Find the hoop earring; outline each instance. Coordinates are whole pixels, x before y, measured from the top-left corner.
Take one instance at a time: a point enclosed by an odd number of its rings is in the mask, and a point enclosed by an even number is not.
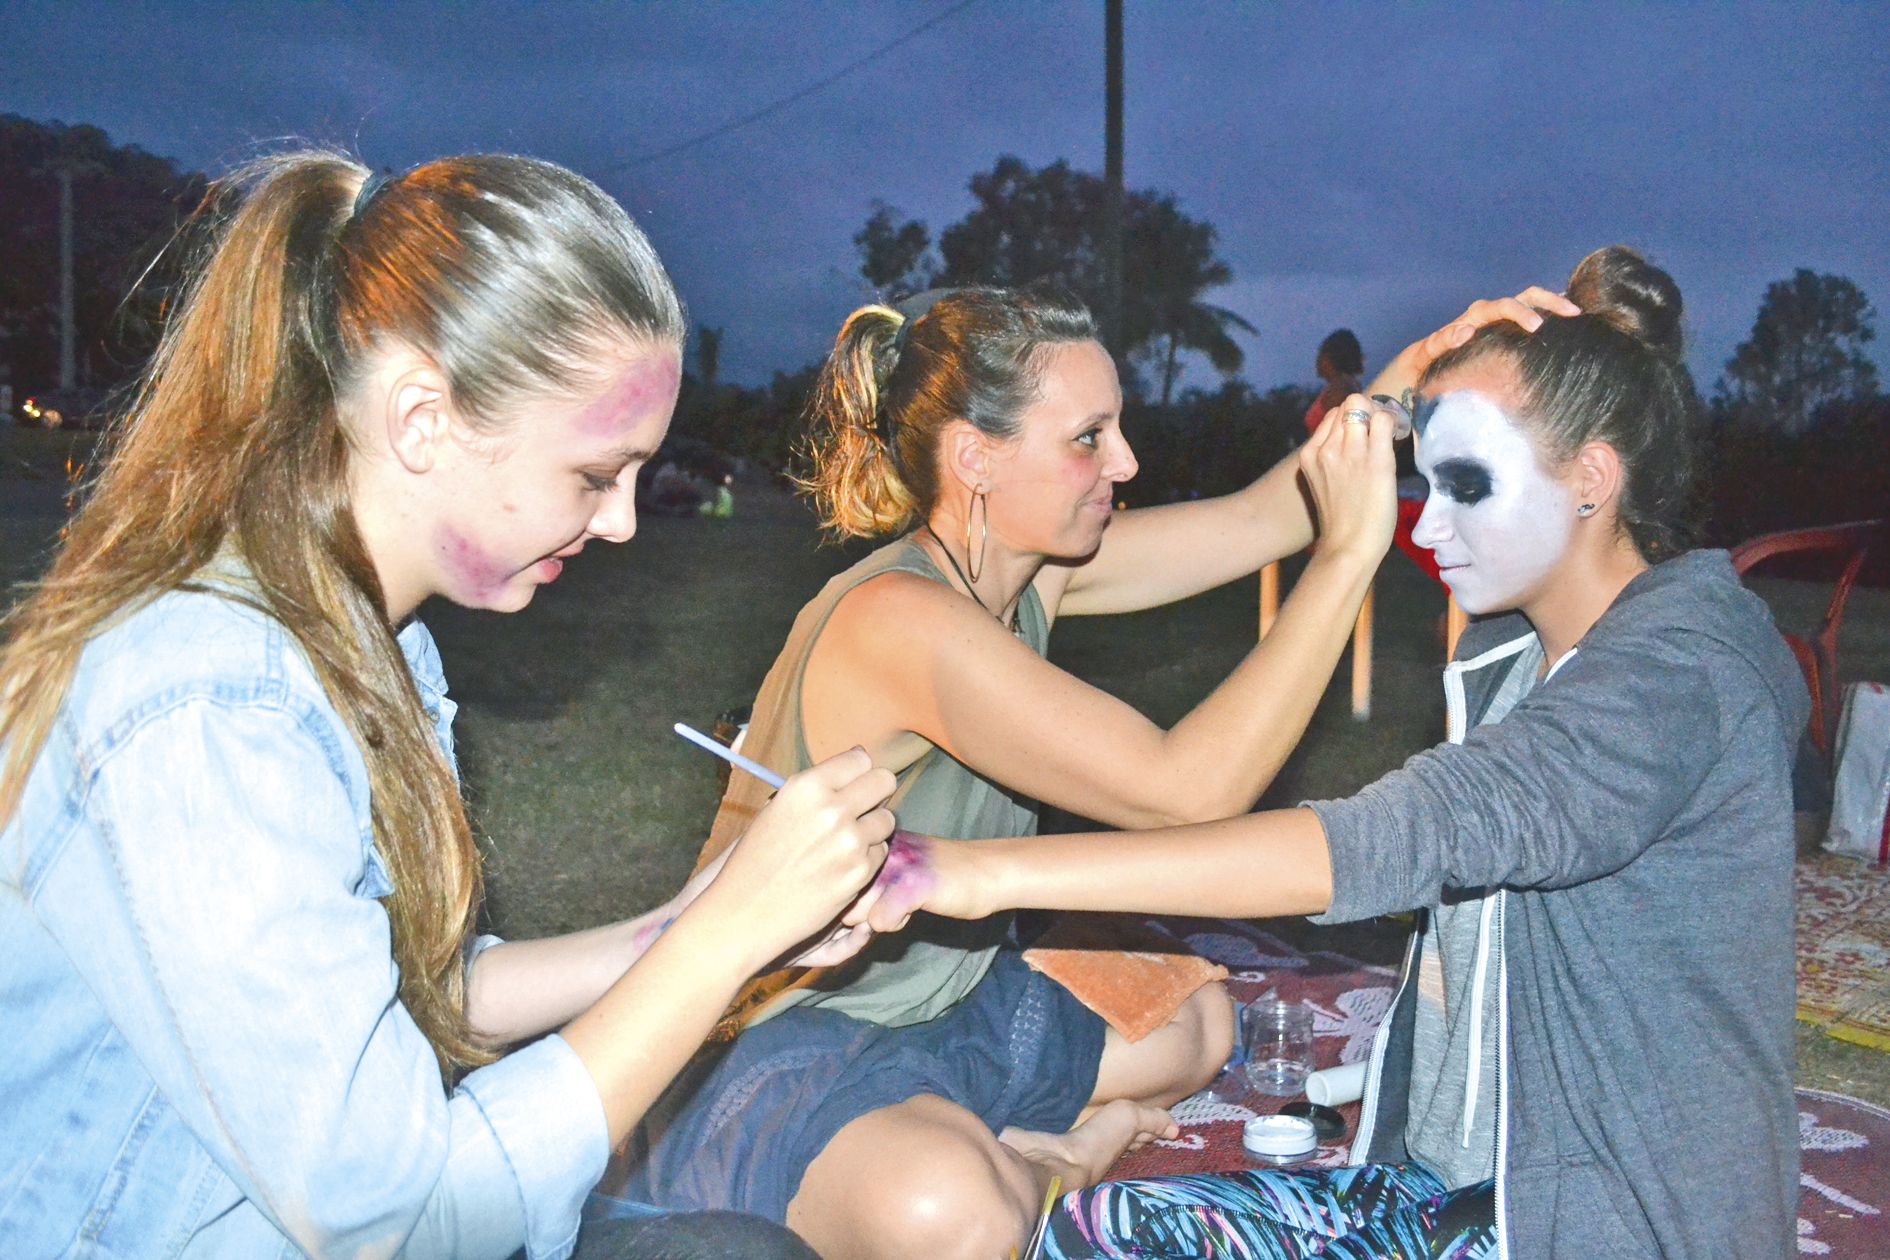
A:
[[[969,580],[975,584],[980,575],[985,551],[988,542],[988,495],[983,489],[974,491],[972,503],[968,504],[965,526],[965,544]],[[980,528],[979,547],[975,559],[971,549],[971,526],[972,508],[983,506]]]

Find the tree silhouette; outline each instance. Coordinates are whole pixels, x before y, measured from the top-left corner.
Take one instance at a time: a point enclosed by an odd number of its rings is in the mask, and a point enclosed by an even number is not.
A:
[[[1716,401],[1737,417],[1751,423],[1775,425],[1785,433],[1803,433],[1831,404],[1866,400],[1877,392],[1877,370],[1862,350],[1874,337],[1875,313],[1864,293],[1848,278],[1800,269],[1788,280],[1773,282],[1766,291],[1750,336],[1737,347],[1718,384]]]
[[[133,146],[117,147],[97,127],[35,122],[16,115],[0,115],[0,184],[9,191],[0,200],[0,354],[10,364],[15,384],[26,390],[49,388],[58,378],[59,168],[70,169],[76,209],[73,222],[76,323],[81,380],[106,385],[131,374],[153,342],[167,277],[156,277],[128,302],[126,296],[205,190],[204,177]]]
[[[943,264],[928,271],[926,226],[915,220],[896,226],[894,212],[881,202],[854,241],[862,259],[861,274],[877,287],[982,284],[1017,286],[1045,280],[1058,282],[1100,311],[1106,287],[1101,240],[1105,182],[1060,160],[1035,171],[1018,157],[1006,156],[968,182],[976,205],[964,218],[942,230],[937,241]],[[1255,331],[1238,313],[1202,300],[1204,294],[1231,281],[1232,271],[1215,255],[1216,229],[1183,213],[1171,195],[1141,189],[1125,194],[1123,346],[1132,363],[1151,367],[1159,380],[1161,402],[1168,404],[1188,353],[1200,353],[1225,377],[1239,370],[1244,358],[1231,330]]]
[[[910,220],[901,225],[895,223],[896,209],[883,202],[875,202],[873,213],[852,240],[861,259],[860,273],[883,300],[892,300],[930,287],[935,266],[929,252],[931,242],[928,228],[920,221]]]
[[[1249,321],[1229,309],[1202,301],[1200,294],[1231,282],[1231,269],[1214,255],[1215,229],[1182,213],[1172,197],[1145,193],[1132,195],[1126,208],[1125,273],[1132,283],[1124,292],[1124,324],[1143,358],[1154,366],[1160,385],[1160,405],[1168,407],[1179,372],[1181,352],[1199,352],[1226,379],[1240,370],[1245,357],[1229,330],[1258,333]]]

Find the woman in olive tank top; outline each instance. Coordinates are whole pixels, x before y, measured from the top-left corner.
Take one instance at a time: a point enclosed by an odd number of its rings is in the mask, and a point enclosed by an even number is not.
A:
[[[1137,469],[1120,427],[1121,394],[1115,367],[1083,306],[1050,291],[957,288],[852,313],[817,384],[809,491],[835,534],[894,540],[835,578],[803,609],[758,696],[742,751],[784,774],[857,744],[900,779],[891,805],[905,830],[969,840],[1035,832],[1037,801],[1126,829],[1217,819],[1248,811],[1301,737],[1343,648],[1394,524],[1393,415],[1354,395],[1303,449],[1232,496],[1116,513],[1114,493]],[[743,1030],[663,1133],[624,1192],[669,1206],[736,1207],[784,1219],[825,1256],[1003,1254],[1031,1224],[1050,1175],[1087,1185],[1126,1147],[1170,1130],[1165,1108],[1209,1082],[1229,1057],[1232,1005],[1218,984],[1199,990],[1165,1027],[1130,1043],[1043,975],[1027,971],[1005,941],[1008,918],[961,923],[922,916],[907,931],[877,941],[844,969],[785,973],[751,990],[734,1015]],[[1167,731],[1043,658],[1056,617],[1126,612],[1174,602],[1243,576],[1314,541],[1319,545],[1269,634],[1204,701]],[[765,785],[735,774],[702,857],[706,863],[736,839],[768,795]],[[1375,385],[1393,393],[1416,377],[1406,352]]]

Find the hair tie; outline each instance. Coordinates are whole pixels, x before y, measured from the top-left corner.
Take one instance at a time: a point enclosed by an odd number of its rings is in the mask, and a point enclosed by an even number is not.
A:
[[[873,430],[885,453],[896,465],[897,461],[894,440],[894,424],[890,409],[886,406],[884,398],[880,397],[873,419]]]
[[[893,334],[890,345],[895,365],[903,355],[911,332],[918,321],[925,316],[938,301],[956,292],[954,288],[935,288],[904,299],[892,305],[892,309],[905,317]],[[875,430],[884,448],[897,466],[897,456],[893,436],[894,424],[882,397],[875,419]]]
[[[360,218],[367,206],[378,192],[391,180],[391,176],[383,172],[371,172],[359,189],[353,201],[350,217],[351,222]]]
[[[906,298],[894,304],[892,308],[904,316],[904,320],[894,333],[892,344],[895,355],[903,353],[912,329],[939,301],[956,293],[956,288],[945,287],[931,289]]]
[[[891,349],[895,359],[903,355],[910,331],[918,316],[907,315],[895,331],[891,340]]]

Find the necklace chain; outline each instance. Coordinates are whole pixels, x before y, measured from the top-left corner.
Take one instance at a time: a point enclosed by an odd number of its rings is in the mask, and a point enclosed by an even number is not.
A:
[[[926,532],[931,535],[941,552],[945,557],[952,570],[963,584],[967,592],[978,606],[1001,625],[1005,624],[1002,617],[986,605],[942,539],[927,521],[924,525]],[[1013,625],[1008,628],[1016,632],[1016,627]]]

